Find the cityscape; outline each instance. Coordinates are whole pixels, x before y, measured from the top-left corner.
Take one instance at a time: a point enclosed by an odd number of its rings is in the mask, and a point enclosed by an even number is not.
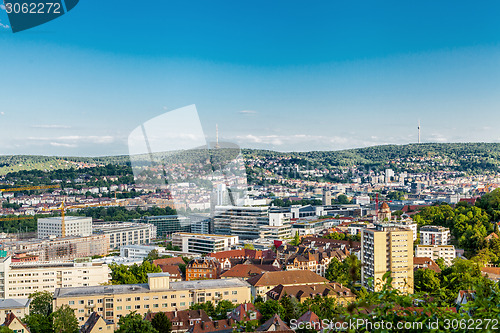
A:
[[[3,62],[0,116],[0,333],[116,333],[371,332],[498,332],[500,325],[500,138],[498,134],[499,44],[499,4],[489,2],[472,7],[465,2],[359,3],[282,1],[162,3],[105,2],[6,0],[0,4],[0,42]]]

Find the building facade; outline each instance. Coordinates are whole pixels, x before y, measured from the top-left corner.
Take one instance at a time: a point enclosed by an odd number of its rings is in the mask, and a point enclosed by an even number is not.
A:
[[[430,258],[435,261],[442,258],[447,266],[452,265],[452,261],[455,259],[456,255],[455,247],[452,245],[416,245],[415,250],[415,257],[426,257]]]
[[[198,280],[203,279],[216,279],[220,277],[221,270],[221,266],[219,262],[215,258],[211,257],[205,257],[201,258],[196,258],[190,261],[186,266],[186,281]]]
[[[44,239],[33,239],[3,242],[3,247],[8,253],[13,255],[22,254],[28,256],[38,256],[38,260],[43,261],[71,260],[79,258],[107,255],[109,251],[109,235],[92,235],[85,237],[78,237],[74,236],[62,238]]]
[[[429,226],[422,226],[420,229],[420,239],[422,245],[448,245],[451,236],[449,228],[447,228],[440,226],[433,226],[427,225]]]
[[[211,253],[230,250],[232,246],[237,244],[239,241],[239,236],[218,235],[187,233],[180,232],[172,234],[172,245],[177,246],[184,252],[203,254]]]
[[[0,299],[0,323],[4,323],[8,315],[12,313],[19,318],[23,318],[29,314],[29,310],[30,300],[29,298],[17,299]]]
[[[414,280],[413,279],[413,232],[408,229],[380,224],[373,228],[362,229],[361,238],[361,261],[362,265],[361,276],[362,285],[366,287],[370,290],[380,290],[385,281],[383,281],[383,275],[390,271],[393,287],[405,293],[413,293]]]
[[[92,235],[92,218],[90,217],[64,216],[65,230],[65,236],[78,236],[83,237]],[[49,218],[40,218],[37,222],[37,226],[38,238],[44,238],[52,236],[58,237],[62,237],[62,217],[51,217]]]
[[[176,232],[191,232],[191,221],[188,217],[177,215],[166,215],[162,216],[146,216],[139,219],[134,220],[134,222],[143,223],[153,224],[157,228],[157,232],[156,237],[165,238]]]
[[[10,257],[1,258],[0,267],[0,297],[5,298],[28,298],[32,293],[44,291],[54,292],[56,288],[67,287],[94,286],[109,282],[110,278],[108,265],[100,263],[98,264],[90,262],[46,262],[24,263],[12,263]]]
[[[269,226],[268,207],[249,207],[227,206],[216,206],[213,220],[214,230],[216,234],[223,235],[230,235],[237,236],[241,239],[253,239],[260,238],[260,226]]]
[[[84,324],[87,319],[92,313],[96,312],[107,320],[111,320],[116,324],[122,316],[126,315],[133,311],[143,316],[149,312],[187,310],[192,304],[210,301],[215,304],[222,300],[226,300],[235,304],[239,304],[251,301],[251,287],[247,282],[235,279],[170,282],[169,274],[163,273],[149,273],[147,284],[117,285],[112,285],[89,287],[63,288],[55,289],[53,305],[55,310],[63,305],[67,305],[73,309],[80,325]]]
[[[108,235],[110,240],[110,249],[116,249],[121,246],[137,244],[135,245],[150,244],[152,240],[156,238],[157,230],[155,225],[147,223],[111,223],[97,226],[94,227],[94,234],[101,234]]]

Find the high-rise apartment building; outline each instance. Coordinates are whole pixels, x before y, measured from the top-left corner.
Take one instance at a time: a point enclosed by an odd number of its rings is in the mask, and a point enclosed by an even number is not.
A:
[[[389,270],[392,278],[392,286],[404,293],[413,293],[413,232],[409,229],[381,224],[373,228],[362,229],[361,248],[361,254],[362,270],[361,275],[362,285],[371,290],[380,290],[382,285],[385,283],[382,278]],[[371,278],[373,282],[369,283]]]

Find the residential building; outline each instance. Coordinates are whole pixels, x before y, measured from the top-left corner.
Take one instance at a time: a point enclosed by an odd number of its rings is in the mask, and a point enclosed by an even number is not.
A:
[[[117,323],[120,317],[127,315],[132,311],[144,316],[149,312],[187,310],[192,304],[210,301],[216,304],[223,299],[235,304],[239,304],[251,301],[251,286],[246,282],[238,279],[185,281],[171,282],[167,273],[149,273],[148,278],[148,283],[127,285],[104,285],[89,287],[57,288],[55,292],[53,304],[55,310],[63,305],[68,305],[73,309],[80,325],[83,325],[88,318],[94,311],[106,319]]]
[[[178,246],[184,252],[203,254],[229,250],[232,246],[237,244],[239,241],[239,236],[217,235],[209,235],[179,232],[172,234],[172,246]]]
[[[254,304],[250,303],[244,303],[239,305],[228,314],[228,319],[232,319],[236,322],[241,322],[253,320],[259,320],[262,318],[262,314],[260,312],[255,306]]]
[[[22,333],[27,332],[29,333],[30,331],[27,325],[22,322],[14,313],[10,312],[6,316],[5,320],[1,326],[7,327],[9,329],[15,333]]]
[[[13,314],[20,318],[24,318],[25,316],[29,315],[29,312],[30,298],[16,299],[7,298],[9,299],[0,298],[0,323],[4,323],[7,318],[9,314]]]
[[[164,313],[172,324],[171,331],[173,333],[182,333],[187,332],[189,328],[198,323],[207,322],[211,321],[210,317],[206,313],[204,310],[200,309],[201,310],[193,310],[171,311],[164,312]],[[155,316],[158,312],[148,312],[145,317],[145,320],[152,321]]]
[[[415,250],[415,257],[426,257],[430,258],[435,261],[442,258],[447,266],[452,265],[452,261],[454,260],[456,256],[455,247],[452,245],[416,245]]]
[[[70,260],[87,257],[107,255],[109,251],[109,237],[106,235],[93,235],[85,237],[78,237],[74,236],[62,238],[48,239],[33,239],[3,242],[3,249],[14,255],[22,254],[38,256],[40,261],[53,261]]]
[[[322,200],[323,205],[327,205],[328,206],[332,204],[332,198],[331,191],[326,189],[323,189]]]
[[[145,216],[139,219],[134,220],[134,222],[143,223],[147,223],[152,224],[157,227],[157,232],[156,237],[165,238],[176,232],[191,232],[191,220],[187,217],[179,215],[165,215],[163,216]]]
[[[333,282],[321,284],[287,286],[279,285],[270,290],[266,293],[267,299],[280,300],[284,297],[294,297],[298,302],[302,303],[307,299],[317,297],[315,296],[326,297],[331,297],[335,299],[337,304],[342,306],[346,306],[351,302],[355,301],[356,297],[354,293],[348,288],[339,283]]]
[[[198,254],[179,251],[172,250],[168,250],[164,247],[151,245],[128,245],[120,247],[120,257],[116,257],[119,258],[124,259],[124,258],[128,259],[127,261],[141,260],[147,257],[151,251],[156,250],[160,256],[170,255],[171,256],[183,256],[191,258],[198,256]]]
[[[295,332],[289,328],[284,321],[280,318],[278,314],[275,314],[273,317],[268,320],[263,324],[256,329],[257,332],[267,332],[271,331],[280,332]]]
[[[219,276],[224,279],[227,278],[238,278],[246,280],[251,277],[256,276],[265,272],[276,271],[281,271],[281,269],[272,265],[266,265],[244,264],[237,264],[226,271]]]
[[[93,234],[104,234],[109,236],[110,242],[110,249],[117,249],[121,246],[130,245],[137,245],[150,244],[152,240],[156,238],[157,230],[155,225],[147,223],[137,223],[120,222],[116,223],[102,224],[94,227]]]
[[[108,265],[100,263],[93,263],[89,261],[61,262],[40,262],[12,263],[10,257],[0,258],[0,297],[5,298],[24,298],[29,297],[32,293],[44,291],[54,292],[55,288],[67,287],[94,286],[109,282],[110,279]]]
[[[362,266],[361,275],[361,284],[371,290],[380,290],[381,286],[385,283],[382,278],[387,272],[391,271],[392,283],[393,287],[405,293],[413,293],[413,232],[408,229],[389,225],[379,224],[374,228],[362,229],[361,240],[361,262]],[[372,281],[370,286],[369,280]]]
[[[346,250],[342,250],[333,248],[329,249],[324,247],[312,248],[301,246],[294,247],[290,246],[283,251],[280,251],[280,258],[285,270],[289,271],[296,270],[309,270],[321,276],[325,276],[325,273],[332,259],[336,259],[342,262],[349,254]]]
[[[267,292],[280,284],[284,286],[325,284],[329,282],[327,279],[309,270],[303,270],[299,271],[288,271],[266,272],[250,278],[246,281],[252,286],[252,296],[255,297],[260,296],[266,299],[266,294]]]
[[[209,257],[202,258],[196,258],[190,261],[186,266],[186,281],[196,280],[203,279],[215,279],[219,278],[221,271],[221,267],[219,262],[215,258]]]
[[[198,322],[189,328],[187,332],[190,333],[234,333],[234,327],[237,323],[231,319],[222,319],[220,320],[211,321],[205,322]]]
[[[451,236],[449,228],[447,228],[440,226],[434,226],[428,225],[420,227],[420,243],[423,245],[448,245]]]
[[[419,269],[430,269],[437,273],[441,273],[441,268],[437,265],[435,261],[430,258],[424,257],[414,257],[413,260],[414,269],[415,271]]]
[[[64,216],[65,232],[65,236],[78,236],[83,237],[92,235],[92,218],[90,217]],[[62,217],[51,217],[49,218],[42,218],[38,219],[37,224],[38,238],[43,238],[53,236],[58,237],[62,237]]]
[[[107,333],[105,332],[114,333],[115,325],[112,321],[104,319],[103,317],[96,312],[92,312],[90,316],[80,329],[79,333],[96,333],[100,332]]]
[[[260,237],[263,238],[271,239],[275,240],[280,239],[287,239],[291,238],[292,232],[292,228],[290,224],[284,224],[286,225],[276,226],[261,226],[259,227],[260,233]]]
[[[227,206],[216,206],[213,220],[214,230],[216,234],[237,236],[241,239],[253,239],[260,238],[261,236],[260,226],[269,226],[268,207],[249,207]]]

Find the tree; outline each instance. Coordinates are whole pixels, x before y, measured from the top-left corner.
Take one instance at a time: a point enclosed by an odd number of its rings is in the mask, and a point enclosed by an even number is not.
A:
[[[23,322],[29,327],[31,333],[50,333],[54,332],[53,328],[53,324],[52,315],[46,316],[39,314],[29,314],[23,318]]]
[[[231,311],[235,308],[235,305],[231,302],[227,300],[220,300],[215,308],[215,319],[226,319],[227,317],[227,313]]]
[[[41,292],[36,292],[30,295],[31,300],[30,305],[30,314],[39,314],[43,316],[49,316],[52,312],[52,305],[53,297],[52,293],[46,291]]]
[[[158,250],[154,249],[153,250],[149,252],[148,256],[143,260],[148,261],[152,262],[154,260],[159,259],[159,255]]]
[[[211,317],[215,317],[216,315],[216,311],[214,305],[211,301],[208,301],[204,303],[196,303],[190,306],[190,309],[193,310],[197,310],[201,309],[204,310],[207,315]]]
[[[154,316],[151,322],[152,326],[160,333],[170,333],[172,329],[172,324],[171,322],[164,312],[159,312],[154,315]]]
[[[433,292],[440,288],[440,281],[436,274],[434,270],[428,269],[419,269],[414,272],[414,285],[415,291],[420,292],[420,291]]]
[[[5,326],[0,326],[0,333],[14,333],[14,331]]]
[[[146,260],[140,265],[135,264],[131,266],[122,265],[118,265],[113,263],[108,266],[111,270],[112,284],[128,284],[147,283],[147,273],[157,273],[162,272],[161,268],[157,266]]]
[[[249,243],[248,243],[244,245],[244,249],[255,250],[255,246],[253,244]]]
[[[78,333],[79,327],[77,319],[74,313],[74,309],[71,308],[67,305],[63,305],[53,313],[53,325],[55,333]]]
[[[350,202],[347,196],[343,194],[340,194],[337,198],[337,203],[342,204],[349,204]]]
[[[151,322],[143,320],[141,315],[137,314],[135,311],[130,313],[125,316],[121,317],[118,323],[119,329],[114,332],[119,333],[135,333],[139,332],[144,333],[158,333],[158,331],[153,327]]]
[[[298,232],[296,232],[293,239],[291,243],[292,245],[297,246],[301,244],[301,240]]]
[[[275,315],[273,314],[277,314],[281,317],[285,316],[284,315],[284,311],[285,311],[283,307],[278,301],[274,300],[271,299],[261,303],[256,304],[257,309],[259,310],[263,317],[261,321],[265,321],[269,319]]]

